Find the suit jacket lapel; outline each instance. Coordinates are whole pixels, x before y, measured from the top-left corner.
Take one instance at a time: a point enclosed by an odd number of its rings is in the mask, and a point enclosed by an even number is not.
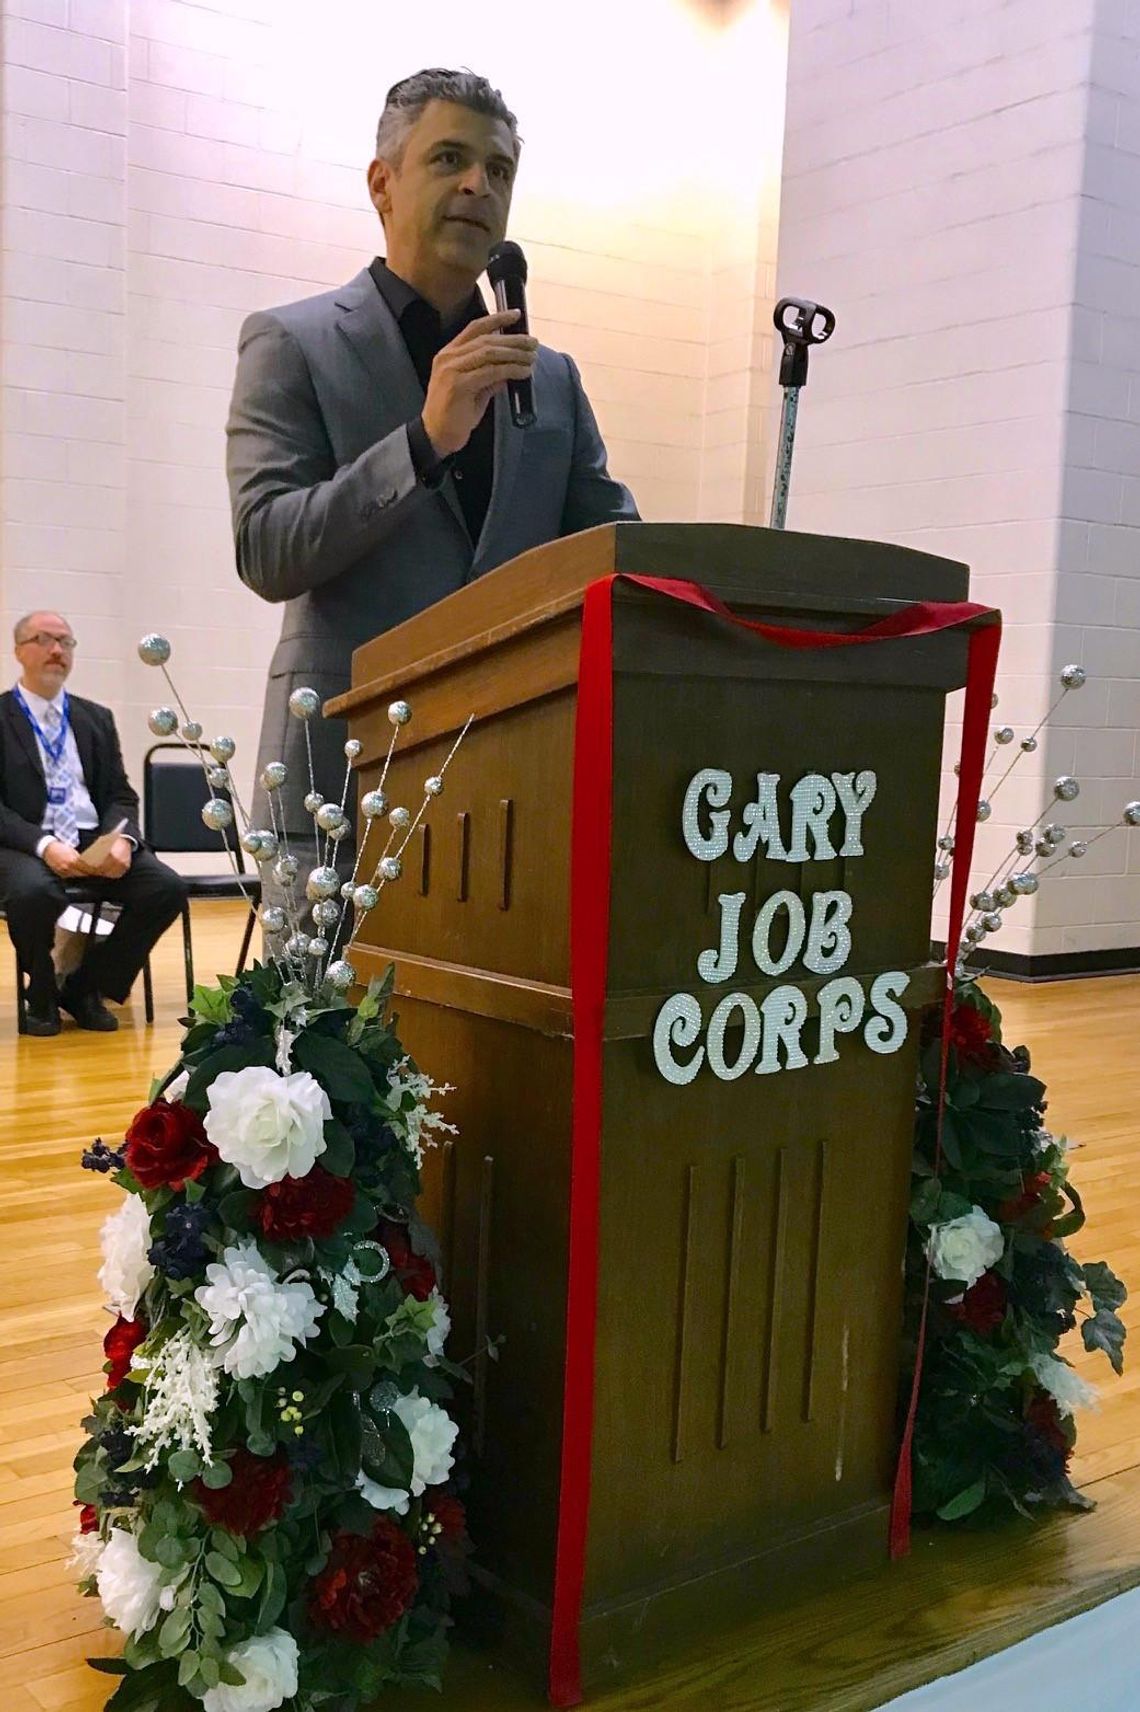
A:
[[[16,733],[17,739],[22,745],[29,761],[46,792],[46,779],[40,750],[30,723],[18,703],[14,694],[9,691],[5,697],[5,709]]]
[[[377,434],[390,433],[396,424],[414,419],[423,409],[424,393],[395,319],[382,298],[368,270],[364,269],[340,292],[337,301],[342,313],[337,326],[350,348],[363,365],[375,385]],[[466,523],[451,478],[446,479],[438,491],[469,541]]]
[[[509,399],[506,394],[497,394],[493,400],[494,422],[494,457],[492,489],[469,580],[482,573],[486,557],[490,551],[499,519],[504,516],[510,504],[521,457],[524,430],[516,429],[511,421]]]
[[[74,735],[87,790],[98,813],[102,814],[102,806],[98,799],[98,756],[93,723],[83,705],[72,699],[70,703],[70,723]]]

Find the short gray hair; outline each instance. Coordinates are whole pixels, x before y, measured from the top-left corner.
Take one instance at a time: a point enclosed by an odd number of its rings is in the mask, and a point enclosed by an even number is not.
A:
[[[26,628],[32,625],[33,620],[43,615],[47,615],[63,619],[63,615],[54,609],[38,608],[27,613],[17,620],[13,630],[14,643],[18,645],[28,639],[22,634]]]
[[[400,167],[409,134],[430,102],[437,100],[459,105],[502,121],[510,130],[517,159],[521,144],[516,117],[507,106],[501,93],[484,78],[466,69],[427,68],[411,75],[392,86],[388,93],[376,134],[376,157]]]

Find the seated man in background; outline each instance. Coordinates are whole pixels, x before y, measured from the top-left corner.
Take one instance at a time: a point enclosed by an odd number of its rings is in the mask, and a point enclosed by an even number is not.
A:
[[[15,688],[0,694],[0,902],[18,958],[29,976],[27,1033],[44,1037],[60,1033],[60,1006],[84,1029],[109,1033],[119,1025],[103,1001],[124,1002],[154,943],[180,912],[185,894],[183,880],[145,848],[137,824],[138,798],[125,773],[112,712],[89,700],[68,696],[63,686],[72,668],[76,641],[66,620],[53,611],[35,611],[15,625],[15,653],[22,672]],[[52,954],[56,921],[67,905],[67,881],[94,883],[121,911],[112,933],[89,949],[80,967],[57,988]],[[112,841],[92,866],[84,862],[82,853],[104,834]]]

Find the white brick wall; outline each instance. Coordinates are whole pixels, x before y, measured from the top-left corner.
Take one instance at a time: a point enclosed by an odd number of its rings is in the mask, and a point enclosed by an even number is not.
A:
[[[323,289],[352,275],[381,241],[362,178],[386,85],[420,64],[470,64],[485,70],[517,107],[526,144],[512,228],[529,253],[532,316],[544,339],[575,352],[619,472],[649,517],[753,516],[762,482],[761,409],[768,357],[786,38],[778,0],[760,0],[719,28],[683,0],[582,0],[557,56],[537,36],[527,0],[504,0],[490,20],[459,0],[413,9],[326,0],[317,31],[307,0],[0,0],[3,193],[0,328],[3,339],[1,594],[8,616],[43,601],[64,607],[83,641],[74,683],[116,708],[132,765],[146,745],[145,710],[162,696],[160,682],[134,660],[133,642],[144,627],[167,631],[175,646],[176,681],[211,729],[233,732],[249,778],[265,670],[280,616],[242,589],[233,570],[223,470],[223,429],[241,320],[252,309]],[[709,91],[717,91],[718,125],[707,124]]]
[[[1025,734],[1053,700],[1059,666],[1080,658],[1094,681],[1068,700],[1036,755],[1021,763],[978,834],[981,878],[1044,804],[1047,782],[1064,770],[1082,777],[1080,803],[1053,818],[1074,824],[1111,816],[1136,795],[1140,706],[1140,344],[1140,66],[1136,8],[1118,0],[800,0],[792,11],[778,291],[827,301],[839,316],[836,336],[814,360],[801,414],[789,518],[797,528],[894,540],[970,562],[975,595],[1004,608],[999,719]],[[1118,832],[1011,916],[998,945],[1033,954],[1140,944],[1140,841]],[[960,729],[951,721],[947,748],[956,752]]]

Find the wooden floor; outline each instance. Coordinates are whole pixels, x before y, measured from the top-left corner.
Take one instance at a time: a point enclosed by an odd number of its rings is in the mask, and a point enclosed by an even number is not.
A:
[[[178,937],[168,935],[155,958],[157,1022],[144,1027],[140,994],[115,1038],[84,1035],[70,1027],[56,1040],[16,1039],[10,948],[0,947],[0,1482],[0,1704],[5,1712],[97,1712],[109,1683],[84,1667],[87,1652],[104,1650],[98,1604],[75,1596],[66,1564],[72,1522],[70,1465],[87,1396],[102,1385],[99,1342],[103,1325],[96,1279],[98,1225],[117,1202],[117,1190],[79,1167],[79,1152],[98,1133],[114,1141],[176,1051],[182,1003]],[[1122,1381],[1079,1350],[1071,1352],[1083,1372],[1104,1386],[1101,1411],[1084,1418],[1075,1477],[1099,1502],[1097,1512],[978,1534],[919,1536],[911,1559],[732,1632],[633,1689],[610,1691],[593,1702],[605,1712],[636,1708],[699,1712],[859,1712],[1140,1581],[1140,1345]],[[1082,1144],[1072,1167],[1090,1222],[1073,1246],[1082,1258],[1108,1258],[1140,1294],[1140,1218],[1135,1187],[1140,1146],[1140,978],[1125,977],[1030,988],[994,982],[1011,1043],[1026,1041],[1051,1092],[1050,1122]],[[443,1703],[467,1712],[522,1712],[542,1701],[491,1658],[460,1653],[454,1659]],[[196,946],[201,974],[232,966],[241,932],[240,906],[197,906]]]

